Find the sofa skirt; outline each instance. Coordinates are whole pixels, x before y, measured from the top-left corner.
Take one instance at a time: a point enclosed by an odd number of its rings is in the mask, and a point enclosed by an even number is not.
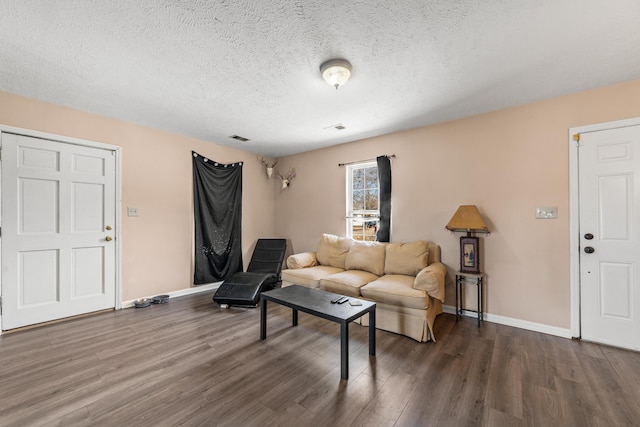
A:
[[[440,300],[431,298],[429,309],[424,310],[394,306],[376,302],[376,329],[380,329],[410,337],[419,342],[435,341],[435,336],[433,332],[433,327],[436,316],[442,313],[442,304]],[[367,314],[356,321],[364,326],[369,326],[369,319]]]

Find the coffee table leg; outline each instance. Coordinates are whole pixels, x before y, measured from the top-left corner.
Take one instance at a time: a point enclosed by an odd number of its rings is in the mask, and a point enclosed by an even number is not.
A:
[[[261,298],[260,301],[260,339],[265,341],[266,337],[266,333],[267,311],[267,302],[266,300]]]
[[[292,309],[292,326],[297,326],[298,324],[298,310],[294,309]]]
[[[376,338],[375,329],[376,331],[376,318],[375,309],[369,312],[369,353],[371,356],[375,356]]]
[[[348,323],[343,321],[340,325],[341,333],[341,378],[346,380],[348,377],[349,360],[348,359],[348,337],[349,339],[348,330]]]

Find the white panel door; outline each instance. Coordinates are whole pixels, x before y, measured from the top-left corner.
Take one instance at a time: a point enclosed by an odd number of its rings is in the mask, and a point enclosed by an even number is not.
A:
[[[581,335],[583,339],[631,349],[640,350],[640,135],[640,125],[623,128],[580,134],[579,154],[580,243]]]
[[[113,151],[53,141],[8,133],[2,133],[2,291],[3,301],[2,326],[5,330],[114,307],[116,286],[114,229],[115,221],[115,157]]]

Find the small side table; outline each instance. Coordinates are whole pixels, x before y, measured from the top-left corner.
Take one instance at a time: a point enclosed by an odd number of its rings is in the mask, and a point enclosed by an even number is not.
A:
[[[477,274],[465,273],[458,271],[456,274],[456,278],[455,282],[456,286],[456,323],[458,320],[459,316],[461,316],[463,311],[462,304],[462,290],[464,284],[475,284],[477,288],[477,297],[478,305],[477,310],[468,310],[466,311],[477,312],[478,326],[480,328],[480,323],[483,318],[483,313],[482,309],[483,305],[483,273]]]

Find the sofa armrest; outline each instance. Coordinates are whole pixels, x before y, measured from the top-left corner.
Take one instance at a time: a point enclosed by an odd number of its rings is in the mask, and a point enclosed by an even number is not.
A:
[[[301,253],[292,255],[287,258],[287,267],[290,269],[298,269],[316,266],[318,264],[315,252],[305,252]]]
[[[432,297],[444,302],[445,296],[445,281],[446,269],[445,265],[439,262],[435,262],[422,269],[416,276],[413,287],[416,289],[424,290]]]

